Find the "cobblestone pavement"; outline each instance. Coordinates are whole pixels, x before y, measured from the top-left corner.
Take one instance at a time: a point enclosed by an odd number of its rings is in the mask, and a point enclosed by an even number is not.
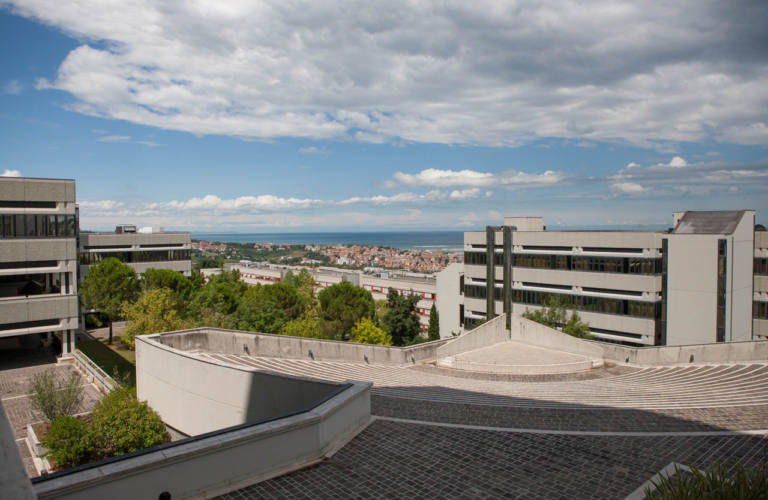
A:
[[[42,415],[31,407],[27,394],[31,378],[35,375],[49,369],[54,369],[58,378],[64,378],[75,372],[74,366],[66,364],[56,364],[56,357],[52,350],[47,348],[36,349],[17,349],[0,351],[0,398],[11,425],[26,471],[31,478],[37,476],[29,449],[25,439],[27,437],[26,424],[42,421]],[[93,384],[86,384],[84,392],[84,399],[80,411],[90,411],[102,395]]]
[[[623,498],[672,461],[701,467],[719,461],[731,466],[738,463],[754,467],[768,460],[768,440],[763,436],[671,436],[660,438],[637,436],[584,436],[506,432],[441,427],[377,420],[332,457],[317,465],[223,495],[221,499],[278,498],[545,498]]]

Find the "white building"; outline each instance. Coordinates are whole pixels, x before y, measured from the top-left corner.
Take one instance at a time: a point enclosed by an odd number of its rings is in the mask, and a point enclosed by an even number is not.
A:
[[[502,227],[487,227],[486,231],[466,232],[464,238],[465,261],[462,268],[448,268],[438,276],[439,309],[441,320],[441,337],[458,330],[467,331],[479,322],[504,312],[522,314],[528,309],[540,308],[549,295],[560,297],[589,324],[593,335],[600,339],[640,345],[673,345],[748,340],[768,335],[768,233],[754,229],[754,211],[675,212],[673,229],[666,231],[547,231],[540,217],[506,217]]]

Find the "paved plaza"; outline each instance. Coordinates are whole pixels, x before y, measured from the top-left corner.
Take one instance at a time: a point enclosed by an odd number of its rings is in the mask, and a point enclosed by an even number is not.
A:
[[[57,364],[55,351],[51,347],[41,348],[36,347],[28,349],[21,348],[0,350],[0,398],[11,425],[14,437],[27,473],[30,478],[38,475],[34,467],[31,453],[26,441],[27,434],[26,429],[27,424],[43,421],[42,414],[32,408],[27,393],[29,389],[29,384],[33,376],[48,369],[54,369],[58,378],[69,377],[75,370],[71,364]],[[88,384],[84,382],[84,396],[81,408],[82,412],[90,411],[102,395],[94,384]]]
[[[703,467],[718,463],[754,466],[768,464],[768,364],[757,364],[643,368],[616,366],[581,374],[525,377],[469,374],[427,366],[405,367],[198,353],[202,357],[263,370],[334,380],[367,380],[373,382],[372,399],[373,423],[333,456],[319,464],[223,495],[222,499],[275,498],[624,498],[672,462]]]

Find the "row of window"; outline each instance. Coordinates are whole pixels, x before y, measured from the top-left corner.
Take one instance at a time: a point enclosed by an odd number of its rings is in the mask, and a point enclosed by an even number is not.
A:
[[[516,289],[512,291],[512,301],[516,303],[544,306],[548,296],[560,296],[565,303],[567,308],[601,313],[622,315],[645,318],[658,318],[660,313],[659,303],[653,303],[621,299],[564,294]],[[466,284],[464,288],[465,297],[480,299],[486,299],[486,287]],[[503,300],[503,289],[494,286],[494,300],[499,301]]]
[[[662,258],[597,257],[562,255],[547,255],[513,254],[513,267],[576,271],[640,274],[660,274],[662,267]],[[476,252],[465,252],[464,260],[465,264],[476,265],[487,265],[487,254]],[[496,253],[494,259],[494,265],[503,265],[503,254]]]
[[[80,263],[86,265],[92,265],[113,257],[125,263],[163,262],[168,261],[181,261],[190,260],[191,256],[191,249],[173,249],[171,250],[149,250],[133,252],[86,252],[80,254]]]
[[[768,258],[754,258],[754,264],[753,271],[755,275],[768,275]]]
[[[75,215],[45,215],[23,214],[16,214],[12,215],[0,215],[0,238],[33,238],[42,237],[49,238],[58,237],[71,238],[76,236],[76,219]]]
[[[754,301],[753,304],[753,319],[759,319],[768,320],[768,302]]]

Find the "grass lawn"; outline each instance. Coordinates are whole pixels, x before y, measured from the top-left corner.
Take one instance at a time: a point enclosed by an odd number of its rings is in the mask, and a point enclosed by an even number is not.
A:
[[[84,340],[77,343],[78,348],[95,363],[101,367],[108,375],[113,376],[115,368],[122,377],[127,373],[131,381],[135,386],[135,351],[130,350],[117,342],[110,346],[105,341],[97,340]]]

